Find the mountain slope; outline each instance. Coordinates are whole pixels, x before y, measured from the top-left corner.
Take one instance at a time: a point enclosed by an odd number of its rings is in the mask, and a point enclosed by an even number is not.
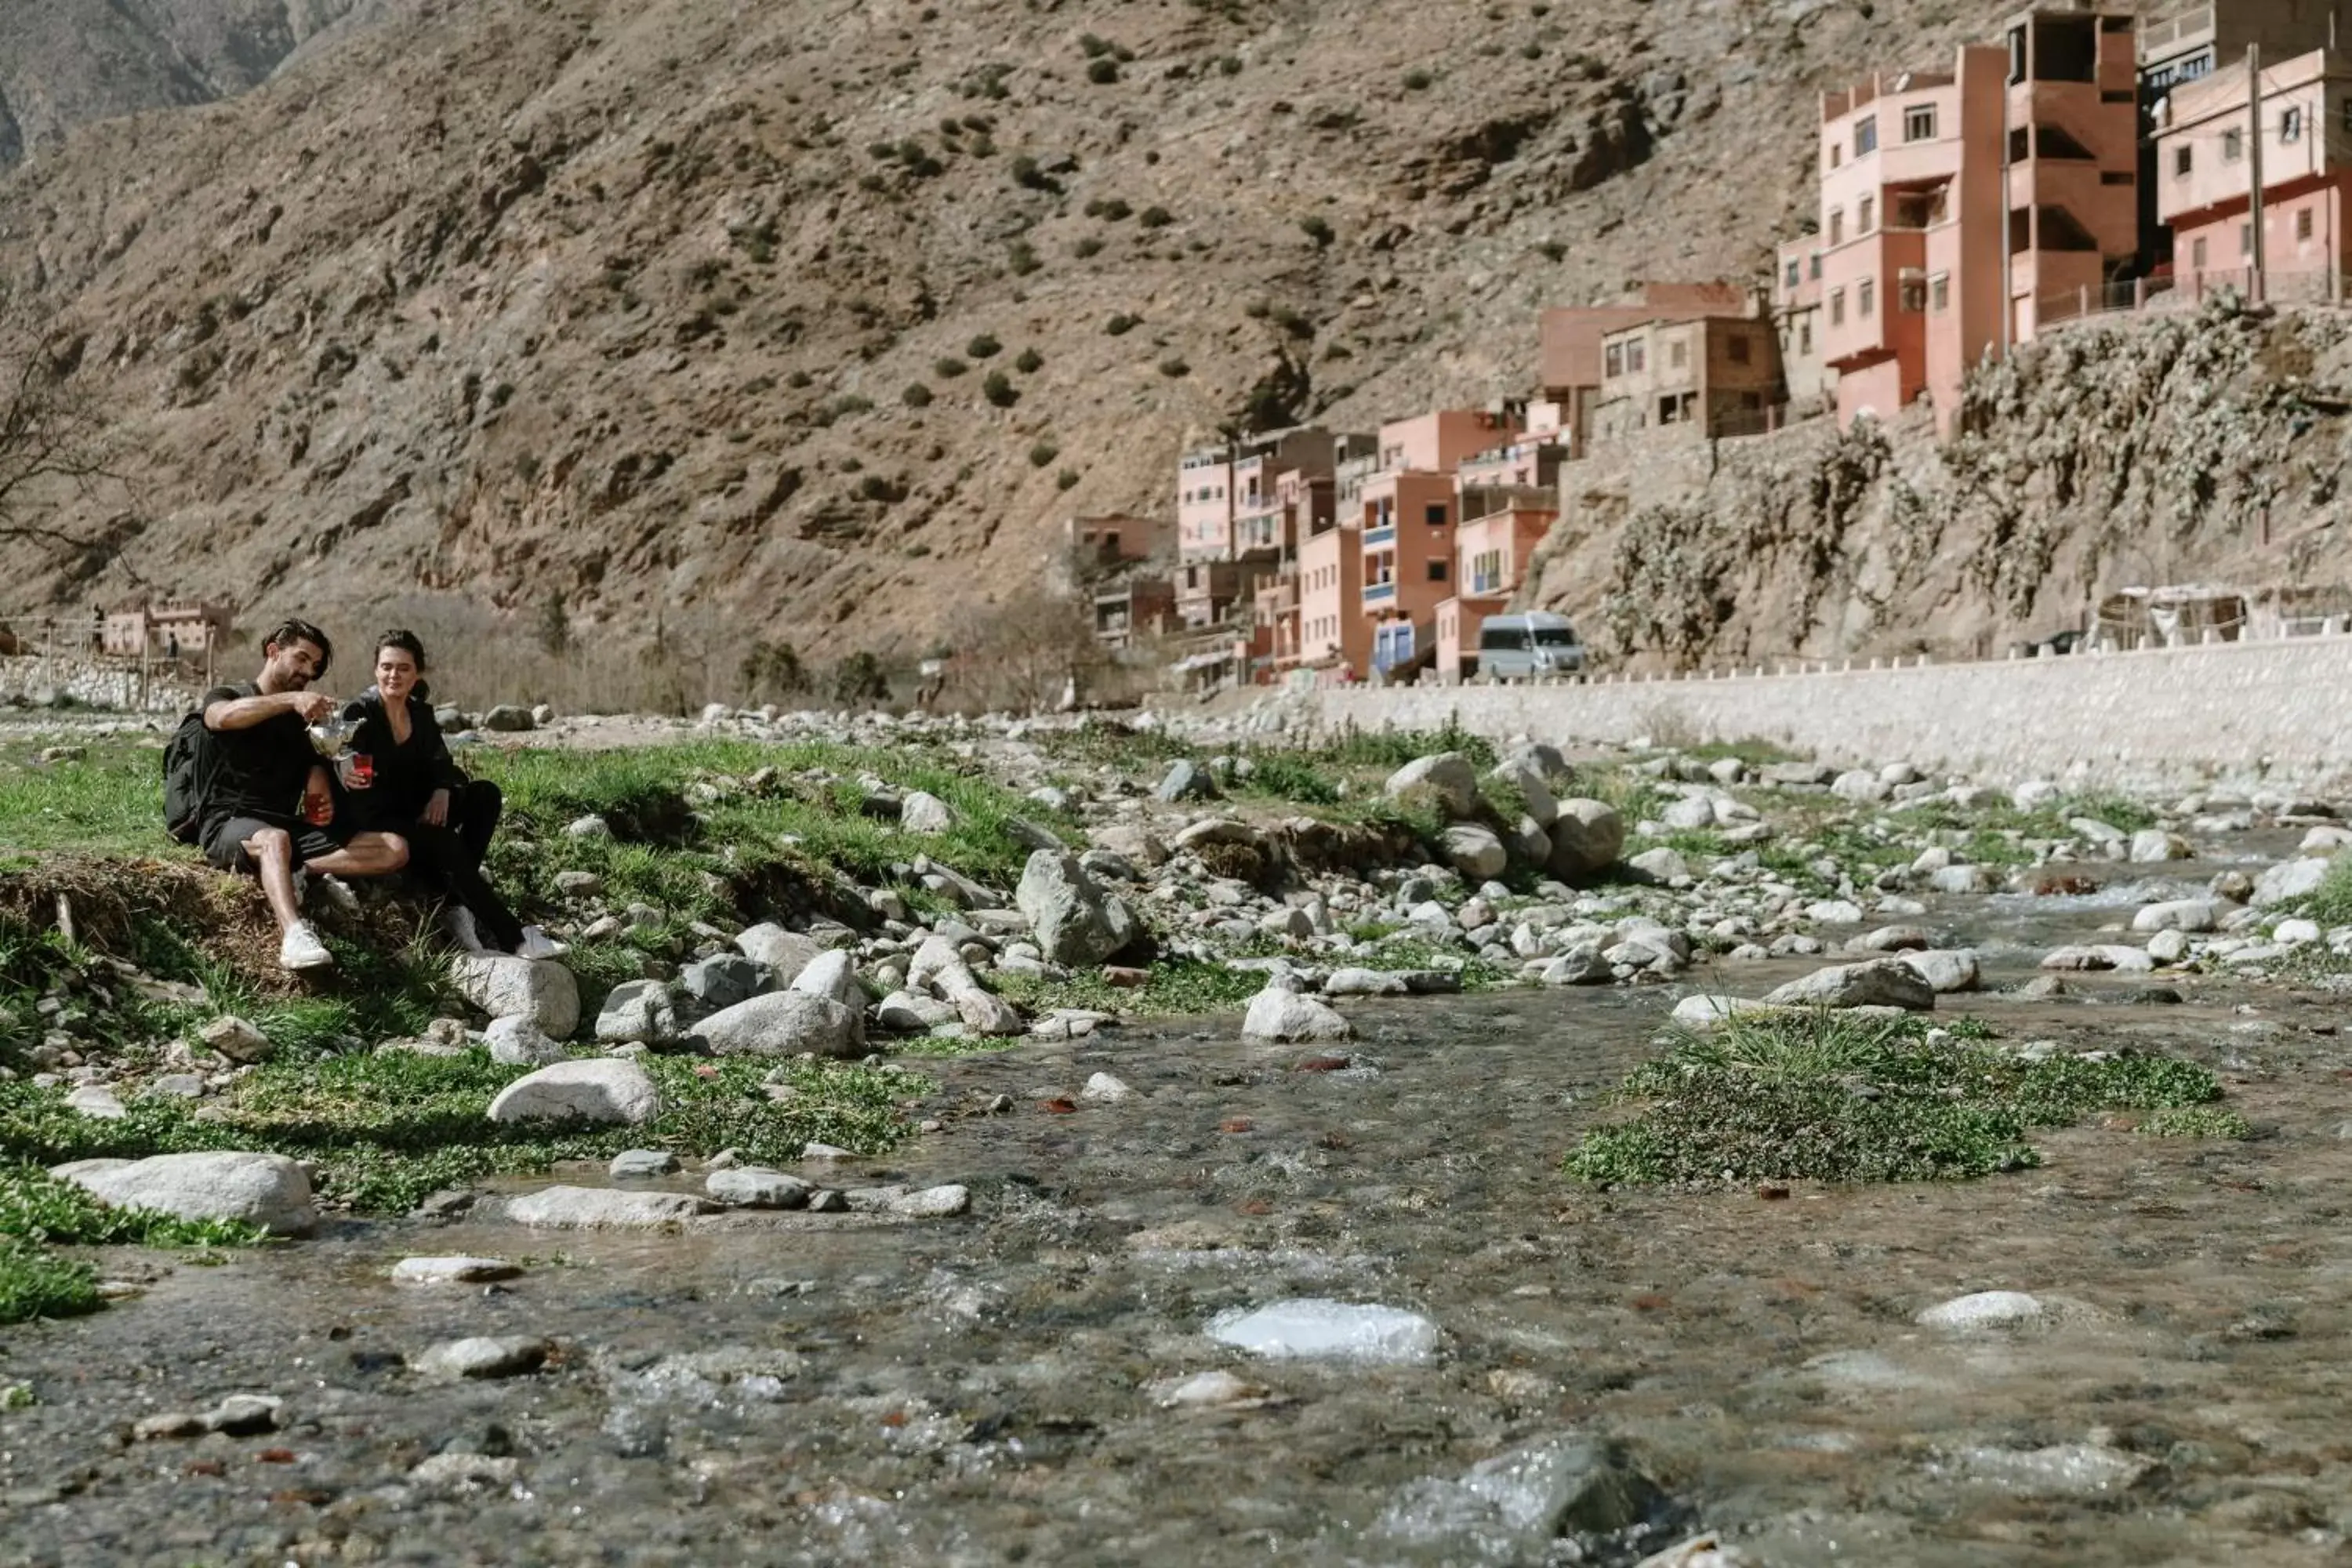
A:
[[[358,8],[362,0],[26,0],[0,9],[0,169],[36,151],[61,147],[70,129],[89,121],[149,110],[205,103],[238,95],[263,82],[282,61]]]
[[[0,280],[113,420],[123,485],[58,501],[63,521],[111,524],[127,548],[93,578],[32,550],[5,561],[23,599],[105,596],[134,580],[258,606],[355,610],[400,595],[446,595],[520,616],[565,594],[575,625],[625,636],[698,607],[812,645],[906,647],[929,639],[960,604],[1021,590],[1070,511],[1169,509],[1174,455],[1249,405],[1351,426],[1528,388],[1539,308],[1606,297],[1638,278],[1759,277],[1771,244],[1811,207],[1812,94],[1876,63],[1933,64],[1999,16],[1991,5],[1667,0],[1448,8],[1389,0],[1093,5],[705,0],[392,0],[372,25],[310,49],[234,103],[93,125],[0,181]]]

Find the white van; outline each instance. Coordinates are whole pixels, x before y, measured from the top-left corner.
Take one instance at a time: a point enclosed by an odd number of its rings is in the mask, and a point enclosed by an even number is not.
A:
[[[1549,611],[1491,616],[1483,623],[1479,633],[1478,672],[1491,679],[1517,679],[1580,674],[1585,664],[1585,652],[1567,617]]]

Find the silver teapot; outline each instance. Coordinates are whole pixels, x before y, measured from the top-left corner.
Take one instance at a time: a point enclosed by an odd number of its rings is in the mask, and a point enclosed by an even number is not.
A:
[[[338,760],[349,752],[360,724],[358,720],[338,715],[334,715],[308,726],[308,733],[313,748],[322,759],[331,762]]]

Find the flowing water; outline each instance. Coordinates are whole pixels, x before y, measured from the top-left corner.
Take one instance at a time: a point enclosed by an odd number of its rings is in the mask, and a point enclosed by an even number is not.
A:
[[[1759,1564],[2341,1564],[2352,1513],[2352,1055],[2325,999],[2189,981],[2186,1005],[2100,1005],[2136,983],[2091,977],[2061,999],[1957,998],[2003,1033],[2172,1048],[2216,1067],[2259,1135],[2248,1142],[2166,1141],[2098,1124],[2038,1137],[2042,1168],[1965,1184],[1600,1194],[1558,1173],[1591,1097],[1646,1055],[1675,989],[1531,994],[1363,1007],[1360,1040],[1334,1053],[1243,1042],[1229,1020],[1120,1033],[939,1063],[940,1132],[824,1178],[835,1184],[967,1182],[971,1215],[916,1223],[835,1215],[732,1215],[675,1235],[529,1232],[491,1218],[346,1225],[310,1241],[206,1267],[145,1254],[146,1293],[94,1318],[0,1334],[0,1383],[27,1382],[41,1403],[0,1417],[0,1561],[63,1564],[317,1562],[1108,1563],[1625,1562],[1700,1524],[1730,1531]],[[1619,1436],[1674,1501],[1647,1541],[1534,1547],[1412,1530],[1441,1479],[1524,1445],[1578,1431]],[[1299,1297],[1396,1307],[1436,1325],[1430,1354],[1391,1363],[1262,1360],[1207,1336],[1219,1314]],[[436,1340],[524,1332],[557,1342],[545,1371],[497,1383],[433,1384],[401,1363]],[[2048,940],[2078,940],[2126,906],[1977,903],[1971,919],[2019,979]],[[241,1391],[283,1397],[285,1426],[264,1436],[129,1442],[131,1420]],[[2032,1292],[2046,1310],[2031,1330],[1967,1334],[1917,1325],[1922,1308],[1992,1289]],[[385,1270],[405,1254],[467,1252],[529,1261],[521,1278],[491,1289],[394,1287]],[[484,1454],[486,1484],[454,1492],[407,1479],[434,1453]],[[1244,1384],[1208,1408],[1162,1403],[1173,1382],[1221,1368]],[[1118,1104],[1078,1098],[1097,1070],[1137,1091]],[[1798,964],[1717,977],[1751,995]]]

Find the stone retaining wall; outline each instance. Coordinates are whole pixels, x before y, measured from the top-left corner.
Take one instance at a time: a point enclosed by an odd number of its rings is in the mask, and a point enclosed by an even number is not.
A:
[[[2109,784],[2186,784],[2214,778],[2316,787],[2352,783],[2352,637],[2330,637],[2063,658],[1706,679],[1604,681],[1582,685],[1324,689],[1317,693],[1325,724],[1430,729],[1454,718],[1465,729],[1499,740],[1521,734],[1560,744],[1649,737],[1663,744],[1763,738],[1835,764],[1902,761],[2000,781],[2072,775]]]
[[[125,668],[77,658],[29,656],[0,658],[0,701],[16,701],[46,708],[68,700],[83,706],[111,710],[176,713],[191,709],[201,693],[196,687],[168,682],[135,668]]]

